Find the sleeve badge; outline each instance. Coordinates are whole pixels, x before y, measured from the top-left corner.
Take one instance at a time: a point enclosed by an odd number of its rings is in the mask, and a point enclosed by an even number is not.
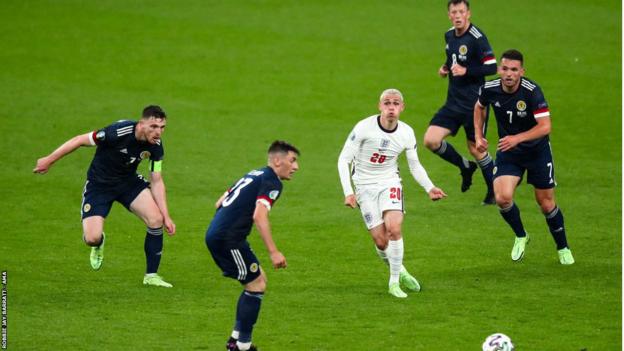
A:
[[[274,190],[269,193],[269,198],[273,200],[276,200],[279,195],[279,190]]]
[[[105,136],[106,134],[104,130],[100,130],[96,133],[95,138],[96,136],[96,140],[101,141],[105,140]]]

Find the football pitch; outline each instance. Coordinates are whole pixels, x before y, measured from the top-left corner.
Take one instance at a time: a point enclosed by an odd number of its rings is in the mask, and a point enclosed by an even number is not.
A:
[[[204,233],[214,213],[213,203],[240,175],[266,164],[266,148],[275,139],[285,139],[301,149],[300,167],[271,213],[273,237],[288,261],[288,269],[275,271],[255,229],[249,241],[268,272],[269,284],[253,339],[262,351],[307,350],[478,350],[486,336],[499,331],[510,336],[518,350],[622,350],[622,216],[621,3],[603,0],[503,1],[472,1],[472,21],[485,32],[497,56],[511,47],[524,52],[526,76],[540,85],[550,106],[553,128],[551,136],[557,179],[556,199],[564,214],[569,242],[577,263],[560,266],[549,230],[526,181],[518,189],[515,198],[532,239],[523,261],[514,264],[509,258],[514,236],[494,206],[479,205],[486,190],[478,171],[471,191],[461,193],[459,172],[421,145],[430,118],[444,102],[448,82],[436,75],[444,59],[444,33],[451,25],[446,15],[446,1],[72,1],[4,1],[0,2],[0,144],[2,169],[0,173],[0,270],[4,272],[3,309],[6,313],[6,345],[8,350],[222,350],[232,327],[240,284],[222,277],[204,245]],[[103,268],[96,273],[89,267],[89,248],[81,241],[80,204],[86,171],[95,149],[82,148],[62,159],[45,176],[31,174],[36,161],[72,136],[97,129],[120,119],[136,119],[145,105],[160,104],[168,114],[163,171],[170,211],[179,233],[166,239],[159,273],[175,286],[171,289],[143,287],[145,226],[117,203],[106,222],[107,246]],[[345,208],[336,166],[338,155],[351,128],[361,119],[376,113],[379,93],[390,86],[403,91],[407,108],[400,118],[414,128],[419,145],[419,157],[434,183],[449,195],[446,199],[432,203],[409,174],[404,157],[401,162],[407,213],[404,221],[405,265],[421,282],[424,290],[400,301],[387,293],[387,267],[379,260],[358,211]],[[447,140],[466,156],[464,133]],[[488,135],[492,155],[497,138],[493,118]]]

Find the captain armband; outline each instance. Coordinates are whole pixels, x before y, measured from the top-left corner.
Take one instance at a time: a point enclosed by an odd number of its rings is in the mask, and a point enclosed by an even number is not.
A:
[[[162,171],[162,160],[157,160],[159,161],[150,161],[150,171],[152,172],[156,172],[158,173]]]

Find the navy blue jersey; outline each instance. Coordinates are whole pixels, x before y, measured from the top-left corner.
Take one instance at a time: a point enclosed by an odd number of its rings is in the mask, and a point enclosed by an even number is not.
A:
[[[483,85],[485,81],[484,76],[496,74],[496,62],[494,54],[485,34],[475,26],[471,24],[468,30],[460,36],[456,36],[454,27],[445,33],[446,51],[446,60],[445,64],[448,69],[455,63],[467,68],[466,74],[462,76],[454,76],[449,72],[449,82],[447,94],[446,106],[450,109],[456,112],[465,112],[472,113],[476,101],[478,96],[479,87]]]
[[[135,136],[136,121],[130,121],[124,120],[112,124],[102,129],[93,132],[91,138],[98,147],[87,173],[87,179],[96,183],[110,185],[115,185],[136,179],[136,171],[139,164],[143,159],[149,159],[152,161],[161,161],[164,155],[164,151],[161,142],[157,144],[137,140]]]
[[[270,208],[273,204],[280,197],[282,189],[282,183],[271,167],[266,167],[259,170],[253,170],[248,173],[239,180],[228,190],[227,195],[222,202],[215,215],[207,231],[207,240],[220,240],[232,243],[238,243],[244,241],[249,234],[253,224],[253,215],[256,206],[256,202],[260,201]]]
[[[479,99],[479,103],[486,108],[491,105],[496,117],[498,129],[499,139],[508,135],[515,135],[529,130],[534,127],[537,123],[536,119],[550,116],[548,105],[540,88],[537,84],[522,76],[519,87],[516,92],[510,94],[505,92],[502,87],[501,78],[486,82],[480,91]],[[537,150],[548,146],[549,135],[540,138],[524,142],[519,144],[513,149],[507,152],[516,153],[521,153],[532,150]]]

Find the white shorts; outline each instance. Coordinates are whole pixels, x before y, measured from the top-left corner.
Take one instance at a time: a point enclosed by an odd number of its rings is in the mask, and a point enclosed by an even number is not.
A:
[[[363,218],[368,230],[369,230],[383,223],[383,212],[390,210],[394,210],[403,211],[403,195],[401,181],[397,181],[376,185],[369,185],[356,187],[356,198]]]

